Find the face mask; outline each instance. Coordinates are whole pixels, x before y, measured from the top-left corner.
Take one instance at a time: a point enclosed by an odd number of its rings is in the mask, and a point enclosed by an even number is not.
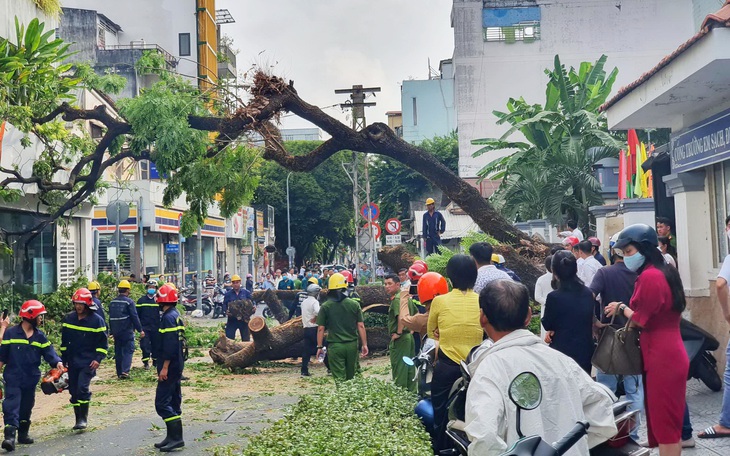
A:
[[[150,288],[148,288],[147,291],[148,294],[153,295],[156,293],[156,289]]]
[[[643,265],[645,261],[645,257],[641,254],[637,252],[633,256],[624,256],[624,263],[628,269],[635,272]]]

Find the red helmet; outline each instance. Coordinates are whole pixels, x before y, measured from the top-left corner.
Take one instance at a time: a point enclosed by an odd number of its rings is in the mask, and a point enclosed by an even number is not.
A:
[[[32,320],[39,316],[47,313],[45,306],[41,302],[37,300],[29,300],[24,302],[20,309],[19,316],[23,318]]]
[[[421,261],[418,261],[411,266],[408,271],[407,274],[410,280],[415,283],[426,273],[429,271],[425,263]]]
[[[568,245],[572,246],[570,247],[574,247],[581,241],[575,236],[568,236],[563,240],[563,244],[567,246]]]
[[[449,293],[448,292],[448,284],[445,278],[437,272],[426,272],[420,279],[417,286],[419,302],[424,303],[430,301],[437,296]]]
[[[166,284],[158,288],[156,301],[159,303],[178,303],[178,294],[177,290],[173,287]]]
[[[428,270],[428,268],[427,263],[423,260],[417,260],[412,263],[412,266],[417,264],[421,264],[422,265]]]
[[[95,306],[93,301],[91,292],[86,288],[78,288],[74,293],[72,297],[72,303],[81,303],[85,304],[89,307]]]
[[[588,240],[592,245],[596,247],[600,247],[601,243],[599,239],[596,237],[589,237]]]
[[[340,271],[340,274],[344,276],[346,280],[347,283],[350,284],[354,283],[354,280],[352,274],[349,270],[345,269],[345,270]]]

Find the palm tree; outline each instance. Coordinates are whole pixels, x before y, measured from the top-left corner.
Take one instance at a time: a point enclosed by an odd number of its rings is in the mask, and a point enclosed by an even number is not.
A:
[[[594,63],[583,62],[577,71],[572,67],[567,71],[556,54],[553,70],[544,70],[549,78],[544,106],[539,104],[530,105],[522,98],[509,98],[506,112],[495,111],[499,124],[507,124],[512,127],[500,138],[475,139],[472,144],[485,146],[473,155],[478,156],[491,151],[510,149],[516,151],[509,156],[494,160],[481,169],[478,176],[503,180],[500,188],[493,198],[501,208],[504,215],[515,220],[525,220],[533,218],[546,218],[557,224],[568,218],[577,220],[581,226],[588,226],[589,206],[602,204],[601,186],[593,172],[594,165],[601,159],[617,156],[621,143],[608,132],[605,116],[597,111],[609,96],[618,71],[615,67],[608,76],[603,68],[607,59],[605,54]],[[525,141],[515,141],[510,138],[519,131]]]

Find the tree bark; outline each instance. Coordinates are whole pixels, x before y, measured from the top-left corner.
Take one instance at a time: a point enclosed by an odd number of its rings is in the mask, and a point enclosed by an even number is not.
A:
[[[417,258],[402,245],[398,245],[396,246],[387,246],[381,249],[378,253],[378,259],[394,271],[398,271],[403,268],[409,268]]]
[[[279,323],[283,323],[287,321],[289,316],[289,311],[281,302],[278,295],[278,291],[271,289],[265,291],[261,298],[267,305]],[[295,299],[296,291],[281,290],[289,293],[292,297],[288,299],[283,298],[288,301]]]

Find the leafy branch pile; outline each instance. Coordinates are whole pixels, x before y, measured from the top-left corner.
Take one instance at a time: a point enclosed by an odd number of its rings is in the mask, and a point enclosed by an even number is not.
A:
[[[274,454],[284,454],[294,456],[354,455],[371,456],[397,455],[402,456],[430,454],[431,450],[429,435],[413,412],[416,401],[415,396],[396,386],[373,378],[360,378],[341,384],[337,390],[317,396],[306,396],[283,418],[254,438],[243,452],[244,456],[268,456]]]
[[[439,253],[435,253],[428,256],[425,260],[428,266],[428,270],[431,271],[436,272],[448,278],[446,274],[446,267],[449,260],[458,253],[443,247],[439,247]],[[494,246],[500,244],[497,240],[487,234],[479,232],[471,232],[461,239],[460,246],[463,252],[467,253],[472,244],[479,242],[486,242]]]

